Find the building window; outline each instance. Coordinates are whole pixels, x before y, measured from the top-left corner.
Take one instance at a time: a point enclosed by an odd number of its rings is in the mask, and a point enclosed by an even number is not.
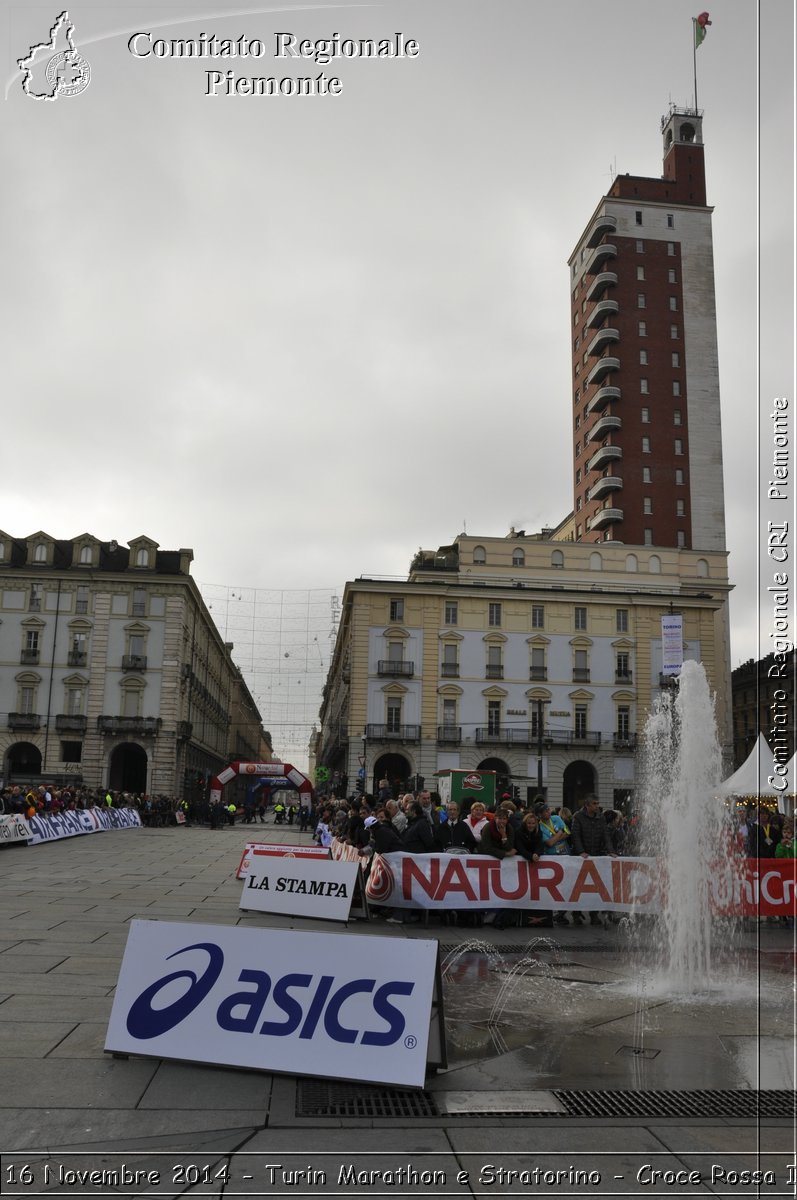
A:
[[[624,633],[628,632],[629,625],[628,616],[629,616],[628,609],[622,608],[616,610],[616,628],[617,632]]]
[[[131,616],[146,616],[146,602],[147,594],[145,590],[141,589],[135,589],[132,595],[131,612]]]
[[[574,612],[574,626],[577,631],[585,631],[587,627],[587,607],[576,606]]]
[[[574,426],[575,430],[578,430],[580,427],[580,414],[577,413],[575,417]]]
[[[628,740],[630,736],[630,708],[627,706],[618,706],[617,711],[617,736],[618,740]]]
[[[587,705],[581,704],[576,704],[574,712],[574,733],[575,737],[581,739],[586,738],[588,728],[587,724],[588,710]]]
[[[673,421],[674,425],[679,426],[682,424],[682,417],[681,410],[677,409],[673,413]]]
[[[627,572],[638,572],[638,560],[636,554],[628,554],[626,557],[626,564],[625,568]]]
[[[457,701],[454,699],[444,699],[442,706],[442,724],[447,729],[455,728],[457,723]]]
[[[501,701],[495,700],[488,701],[487,712],[488,734],[492,736],[496,736],[500,735],[501,727]]]
[[[673,396],[680,396],[680,382],[676,380],[677,381],[673,381],[672,388],[672,392]]]
[[[394,664],[403,662],[403,641],[392,641],[388,643],[388,661]]]
[[[650,439],[647,437],[642,437],[642,452],[646,454],[651,452],[650,445]]]
[[[645,546],[649,546],[653,545],[653,530],[645,527],[643,537],[644,538],[643,543]]]
[[[645,321],[640,321],[638,327],[639,336],[643,337],[647,336],[647,329]]]
[[[513,551],[512,562],[513,567],[523,567],[525,564],[525,554],[523,550],[518,548]]]
[[[648,564],[648,569],[649,573],[661,574],[661,561],[658,555],[651,555]],[[645,544],[652,544],[652,530],[651,533],[651,542]]]
[[[576,499],[576,511],[581,511],[582,505],[582,498],[580,494]]]
[[[675,256],[675,242],[667,242],[667,256]]]
[[[141,708],[143,696],[143,692],[141,688],[127,686],[122,689],[122,717],[135,718],[141,716]]]
[[[644,293],[638,293],[637,298],[637,309],[646,309],[646,297]]]
[[[580,539],[583,533],[583,528],[582,524],[576,524],[576,535],[577,539]]]
[[[640,365],[648,365],[648,354],[647,350],[643,349],[639,351],[639,361]]]
[[[671,229],[674,228],[674,214],[668,213],[666,217],[667,223],[667,227]]]
[[[636,253],[644,253],[645,250],[644,241],[640,240],[636,240]]]
[[[502,607],[501,603],[491,602],[488,608],[488,624],[492,627],[500,627],[502,622]]]
[[[670,326],[670,336],[672,340],[677,340],[679,337],[679,327],[674,324]]]
[[[652,515],[652,497],[647,496],[643,498],[643,515]]]
[[[678,311],[678,306],[677,297],[671,296],[669,299],[669,307],[670,311]]]
[[[35,546],[34,553],[34,562],[39,563],[46,563],[47,559],[47,546],[43,543],[39,543]]]
[[[683,444],[681,439],[675,439],[674,444],[674,453],[677,455],[683,455]]]
[[[458,621],[458,605],[456,601],[445,601],[444,622],[447,625],[457,625]]]
[[[635,210],[635,221],[636,225],[642,225],[642,210]]]
[[[487,647],[487,667],[486,672],[487,678],[496,679],[503,679],[502,647],[492,645]]]
[[[677,548],[685,548],[686,544],[685,533],[683,530],[678,530],[676,534],[677,544]]]
[[[544,606],[532,605],[532,616],[531,625],[533,629],[544,629]]]
[[[580,439],[575,442],[574,452],[576,457],[580,456],[581,448]]]
[[[38,630],[25,630],[25,644],[24,649],[31,654],[38,654],[40,646],[40,635]]]
[[[22,714],[27,715],[32,715],[36,713],[37,709],[36,701],[38,684],[33,682],[24,681],[19,683],[17,695],[17,711]]]
[[[486,552],[484,546],[475,546],[473,552],[473,563],[479,565],[484,565],[486,562]]]
[[[675,481],[676,485],[684,485],[684,473],[682,469],[678,468],[675,471]]]
[[[616,670],[615,672],[617,680],[627,680],[631,678],[630,665],[630,660],[628,652],[618,652],[616,656]]]
[[[643,265],[638,265],[636,269],[636,277],[638,281],[645,281],[645,269]]]
[[[395,598],[390,600],[389,607],[389,620],[392,622],[401,622],[404,618],[404,602],[403,598]]]
[[[668,283],[676,283],[676,273],[675,269],[668,269]]]
[[[28,610],[32,612],[37,612],[41,611],[42,599],[42,589],[40,584],[33,583],[30,588],[30,593],[28,606]]]
[[[132,658],[144,658],[146,654],[146,638],[144,634],[138,633],[131,633],[127,635],[128,656]]]
[[[685,503],[683,499],[676,499],[676,517],[685,517]]]
[[[671,366],[674,368],[680,368],[680,356],[678,352],[673,352],[671,355]]]
[[[148,548],[141,547],[136,553],[136,566],[141,567],[149,567],[150,555]]]
[[[79,555],[79,563],[82,565],[91,565],[92,561],[92,548],[88,544],[81,547]]]
[[[531,652],[530,680],[543,681],[547,679],[547,672],[545,662],[545,649],[540,647],[534,647]]]
[[[642,467],[642,483],[652,483],[651,474],[651,467]]]
[[[576,469],[575,482],[576,486],[580,485],[582,476],[581,468]]]
[[[87,614],[89,609],[89,590],[87,586],[82,586],[77,589],[75,605],[75,613],[78,615],[83,614]]]
[[[83,685],[67,685],[65,688],[65,713],[70,716],[74,716],[83,715],[84,701],[85,694]]]
[[[574,651],[573,674],[573,682],[589,682],[590,677],[588,653],[587,649],[577,649]]]
[[[554,568],[564,568],[564,556],[562,550],[554,550],[551,554],[551,566]]]
[[[650,423],[650,410],[646,407],[642,407],[640,411],[641,419],[641,423]]]
[[[390,733],[400,733],[402,722],[402,697],[388,697],[386,703],[386,719],[387,731]]]
[[[458,649],[456,644],[446,643],[443,647],[442,675],[447,678],[457,678],[459,674]]]
[[[533,705],[530,716],[530,733],[532,739],[537,739],[544,734],[545,728],[545,704],[540,705],[533,701],[530,701]]]
[[[649,382],[647,378],[644,377],[640,379],[640,393],[644,395],[649,394]]]

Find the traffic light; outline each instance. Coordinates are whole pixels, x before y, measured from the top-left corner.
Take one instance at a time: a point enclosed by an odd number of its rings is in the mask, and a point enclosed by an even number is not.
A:
[[[358,778],[356,782],[356,792],[360,795],[364,794],[364,779]]]

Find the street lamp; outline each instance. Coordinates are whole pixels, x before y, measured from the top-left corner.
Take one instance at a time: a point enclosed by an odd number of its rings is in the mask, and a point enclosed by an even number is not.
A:
[[[543,751],[543,725],[544,705],[549,702],[539,697],[536,701],[537,709],[537,752],[538,756],[537,771],[537,787],[538,795],[542,796],[543,792],[543,763],[542,759]]]

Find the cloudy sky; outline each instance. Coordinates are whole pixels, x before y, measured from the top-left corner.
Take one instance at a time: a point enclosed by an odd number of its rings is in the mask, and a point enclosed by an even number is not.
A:
[[[390,0],[386,3],[288,5],[72,3],[76,45],[91,65],[91,85],[79,95],[39,103],[24,94],[15,60],[47,36],[59,6],[28,0],[6,5],[3,211],[3,470],[0,476],[0,528],[21,537],[41,528],[60,538],[90,532],[124,542],[144,532],[165,548],[193,547],[195,579],[213,588],[330,593],[359,573],[402,576],[418,546],[435,547],[462,532],[494,534],[557,523],[571,507],[568,255],[614,173],[661,174],[660,118],[670,102],[693,102],[692,18],[701,6],[682,1]],[[792,4],[787,0],[722,0],[697,59],[715,250],[732,611],[732,665],[765,651],[770,621],[758,605],[773,564],[762,562],[757,440],[765,479],[771,457],[770,396],[793,393]],[[271,56],[277,30],[302,38],[391,36],[398,30],[421,45],[417,59],[316,63]],[[132,57],[127,40],[138,31],[169,39],[211,35],[264,40],[266,57],[223,61]],[[207,70],[249,75],[334,75],[343,82],[340,96],[310,97],[207,96]]]

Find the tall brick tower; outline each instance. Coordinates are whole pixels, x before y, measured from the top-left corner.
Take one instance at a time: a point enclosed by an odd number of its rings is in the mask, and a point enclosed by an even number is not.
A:
[[[706,200],[702,113],[672,106],[661,122],[663,141],[663,173],[661,179],[619,174],[593,213],[570,259],[573,390],[574,496],[576,539],[724,551],[725,529],[711,212]]]

